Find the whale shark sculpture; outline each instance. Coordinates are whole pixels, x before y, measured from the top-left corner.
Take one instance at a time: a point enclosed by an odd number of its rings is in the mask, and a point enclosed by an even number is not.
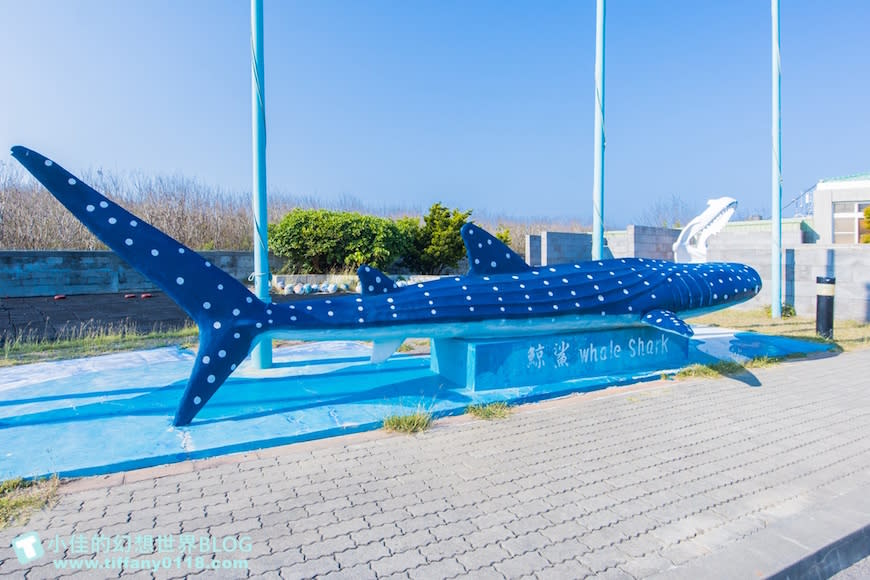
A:
[[[310,340],[374,340],[373,363],[388,359],[406,337],[489,339],[646,325],[689,338],[694,332],[675,312],[690,316],[716,310],[753,298],[761,288],[760,276],[751,268],[735,263],[683,264],[639,258],[613,259],[534,268],[492,235],[470,222],[460,230],[467,249],[470,270],[466,276],[450,276],[401,288],[384,273],[364,264],[358,270],[361,293],[277,304],[262,302],[242,284],[187,247],[120,207],[44,156],[18,145],[11,154],[98,238],[167,293],[198,325],[201,337],[197,357],[174,419],[174,425],[187,425],[249,353],[255,338],[263,334]]]

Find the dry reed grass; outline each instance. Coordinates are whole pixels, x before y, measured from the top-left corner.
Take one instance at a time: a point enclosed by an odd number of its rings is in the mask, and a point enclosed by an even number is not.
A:
[[[98,170],[84,173],[82,179],[146,221],[192,248],[203,250],[250,250],[252,246],[252,222],[250,193],[223,190],[180,175],[151,177],[140,174],[121,176]],[[0,249],[31,250],[77,249],[82,250],[106,249],[95,237],[39,184],[10,162],[0,162]],[[278,223],[286,213],[295,208],[324,208],[397,218],[407,216],[419,217],[426,211],[421,207],[371,206],[348,194],[332,200],[308,196],[295,196],[280,192],[269,192],[269,222]],[[523,254],[525,235],[546,230],[576,232],[589,231],[589,227],[574,220],[548,220],[543,218],[503,216],[481,212],[471,218],[481,226],[493,232],[506,229],[510,232],[512,249]]]

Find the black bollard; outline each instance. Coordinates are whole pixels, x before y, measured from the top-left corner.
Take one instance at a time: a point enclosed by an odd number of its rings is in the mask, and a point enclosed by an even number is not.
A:
[[[816,330],[818,335],[829,340],[833,340],[834,299],[836,278],[820,276],[816,278],[817,287]]]

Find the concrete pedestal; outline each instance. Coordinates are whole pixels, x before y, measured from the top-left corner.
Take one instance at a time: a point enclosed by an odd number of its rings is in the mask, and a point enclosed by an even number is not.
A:
[[[433,340],[431,355],[431,369],[452,382],[472,390],[492,389],[559,382],[574,379],[613,375],[623,375],[628,372],[665,370],[684,366],[688,360],[688,339],[648,327],[578,333],[532,336],[517,339],[480,341],[456,339]]]

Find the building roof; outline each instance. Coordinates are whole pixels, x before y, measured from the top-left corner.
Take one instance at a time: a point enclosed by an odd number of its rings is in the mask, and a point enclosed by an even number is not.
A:
[[[846,182],[855,181],[861,181],[870,180],[870,172],[866,172],[843,176],[839,177],[824,179],[820,180],[819,183]]]

